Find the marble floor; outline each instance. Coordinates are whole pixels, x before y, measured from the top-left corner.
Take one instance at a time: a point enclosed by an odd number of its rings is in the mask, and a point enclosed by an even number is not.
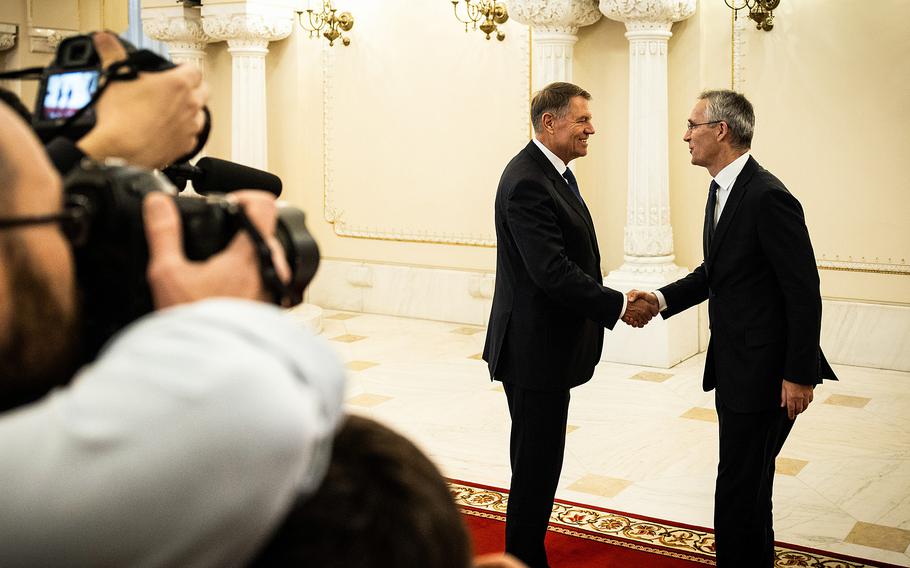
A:
[[[799,418],[779,458],[774,494],[775,530],[779,541],[910,567],[910,373],[835,365],[840,381],[818,387],[812,407]],[[557,498],[704,527],[712,526],[712,505],[717,449],[717,424],[712,395],[701,390],[702,354],[667,370],[601,362],[591,382],[572,390],[566,458]],[[504,394],[498,383],[490,383],[481,354],[485,329],[457,324],[354,313],[327,311],[323,320],[323,334],[345,362],[349,373],[346,401],[349,411],[378,419],[410,437],[434,459],[447,477],[507,488],[509,483],[508,444],[509,418]]]

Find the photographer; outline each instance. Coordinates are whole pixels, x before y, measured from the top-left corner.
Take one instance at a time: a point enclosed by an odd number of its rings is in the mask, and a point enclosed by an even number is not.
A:
[[[181,65],[165,71],[140,74],[136,80],[113,82],[99,99],[95,108],[96,125],[75,143],[63,137],[55,138],[48,143],[47,150],[56,169],[64,175],[84,157],[99,160],[110,157],[119,157],[131,164],[147,168],[159,168],[188,153],[195,147],[204,123],[203,107],[208,95],[208,88],[197,68],[187,65]],[[104,68],[127,58],[127,52],[116,36],[109,32],[95,32],[92,37],[94,46]]]
[[[341,367],[329,350],[275,307],[255,300],[265,298],[250,238],[242,232],[222,251],[204,262],[190,263],[182,253],[179,216],[172,199],[158,192],[145,198],[143,214],[149,252],[148,279],[157,311],[136,321],[115,336],[95,361],[81,370],[70,383],[41,399],[0,413],[0,512],[0,566],[243,566],[280,520],[295,495],[311,493],[323,476],[330,450],[329,441],[339,420],[343,381]],[[67,216],[61,213],[61,182],[31,131],[9,110],[0,104],[0,278],[0,395],[13,399],[33,386],[61,384],[68,381],[77,325],[73,257],[62,231]],[[249,193],[238,196],[249,217],[274,248],[275,205],[270,197]],[[273,255],[279,274],[288,272],[279,255]],[[166,160],[162,153],[147,159]]]

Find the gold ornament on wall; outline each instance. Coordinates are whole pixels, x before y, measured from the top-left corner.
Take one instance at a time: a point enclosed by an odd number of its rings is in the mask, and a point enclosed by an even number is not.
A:
[[[299,23],[309,34],[310,39],[321,35],[329,41],[329,45],[333,46],[335,40],[341,38],[344,46],[350,45],[351,40],[342,34],[351,30],[354,24],[354,18],[350,12],[337,13],[337,9],[333,5],[332,0],[322,0],[322,10],[317,13],[309,6],[305,12],[301,12],[297,12]],[[303,14],[307,14],[307,21],[304,22]]]
[[[478,27],[486,35],[486,39],[490,40],[491,34],[495,32],[497,40],[502,41],[506,34],[497,28],[508,20],[508,12],[504,3],[494,0],[464,0],[466,18],[462,19],[459,15],[460,0],[451,0],[456,19],[465,25],[465,31],[468,32],[471,25],[475,31]]]
[[[773,28],[773,10],[779,6],[781,0],[724,0],[725,4],[734,11],[734,20],[742,9],[748,9],[748,17],[756,22],[756,28],[760,30],[769,31]]]

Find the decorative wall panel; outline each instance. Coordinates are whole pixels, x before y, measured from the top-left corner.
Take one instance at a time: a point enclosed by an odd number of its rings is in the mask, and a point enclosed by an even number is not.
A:
[[[379,2],[359,4],[350,47],[323,47],[325,216],[339,236],[494,247],[493,202],[499,177],[506,162],[528,142],[529,118],[530,53],[528,29],[511,21],[505,25],[506,41],[485,41],[481,33],[468,33],[454,20],[449,2],[413,2],[401,11]]]

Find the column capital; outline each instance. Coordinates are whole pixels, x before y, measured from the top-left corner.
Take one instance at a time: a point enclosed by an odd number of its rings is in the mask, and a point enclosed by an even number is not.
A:
[[[143,7],[141,14],[143,29],[146,35],[154,39],[168,43],[170,46],[188,50],[204,50],[206,44],[214,40],[203,30],[200,7],[186,4],[178,6],[172,5],[161,7]]]
[[[689,18],[695,13],[696,5],[696,0],[600,0],[599,7],[601,12],[607,17],[611,19],[624,22],[629,30],[665,29],[667,32],[672,23]]]
[[[206,2],[201,8],[203,30],[215,41],[227,41],[231,44],[265,45],[269,42],[281,40],[289,36],[292,31],[296,16],[292,3],[282,0],[249,0],[240,2]]]
[[[0,51],[4,51],[12,48],[15,44],[18,30],[18,26],[14,24],[4,23],[0,23]]]
[[[50,28],[44,28],[32,27],[28,30],[30,41],[30,49],[32,52],[45,53],[55,53],[60,43],[65,39],[79,34],[77,30]]]
[[[283,39],[290,35],[294,23],[292,19],[281,19],[249,14],[234,14],[232,15],[222,15],[206,16],[202,19],[204,32],[215,41],[224,41],[240,43],[260,44]]]
[[[594,23],[602,17],[597,5],[597,0],[508,0],[509,15],[518,22],[532,27],[535,32],[557,32],[575,35],[579,27],[586,26]]]

